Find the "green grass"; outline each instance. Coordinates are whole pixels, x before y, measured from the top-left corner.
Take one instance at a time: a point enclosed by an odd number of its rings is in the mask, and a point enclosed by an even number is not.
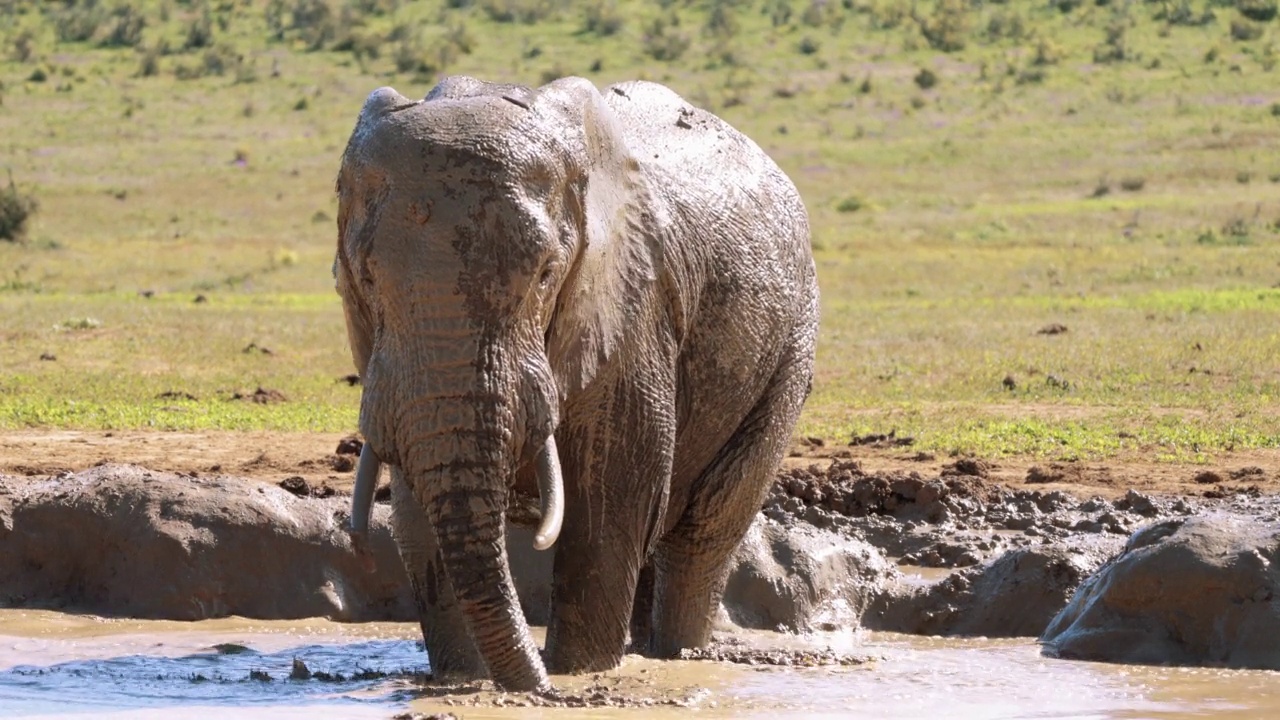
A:
[[[0,165],[39,204],[22,243],[0,242],[0,427],[352,430],[360,391],[337,380],[352,370],[330,268],[335,238],[333,180],[342,148],[365,94],[381,84],[421,96],[441,71],[535,84],[562,74],[581,74],[600,84],[640,77],[664,82],[747,132],[793,176],[810,209],[824,303],[817,380],[798,432],[834,440],[895,429],[929,450],[999,455],[1199,460],[1231,449],[1280,448],[1280,127],[1275,19],[1256,23],[1260,38],[1233,40],[1231,3],[1082,3],[1072,9],[1026,0],[987,4],[891,0],[572,4],[566,0],[193,2],[43,3],[0,0]],[[282,391],[289,401],[264,405],[229,398],[260,386]],[[147,20],[139,33],[116,29],[126,4]],[[73,32],[86,17],[98,24],[85,42],[59,40]],[[207,44],[183,49],[207,12]],[[1062,335],[1036,332],[1052,322],[1068,326]]]

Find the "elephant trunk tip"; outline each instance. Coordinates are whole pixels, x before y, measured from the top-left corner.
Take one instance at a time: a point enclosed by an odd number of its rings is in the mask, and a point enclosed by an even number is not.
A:
[[[546,550],[553,546],[561,531],[564,515],[564,503],[563,480],[554,434],[548,436],[546,441],[538,456],[537,463],[537,476],[540,499],[541,521],[534,537],[533,545],[536,550]]]

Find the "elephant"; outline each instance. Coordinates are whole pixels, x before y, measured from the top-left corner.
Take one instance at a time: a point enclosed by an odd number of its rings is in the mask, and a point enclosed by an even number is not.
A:
[[[630,81],[599,89],[586,79],[569,76],[535,88],[455,76],[444,78],[420,101],[385,86],[367,96],[342,157],[336,185],[339,205],[334,273],[353,359],[362,382],[358,427],[364,438],[349,522],[354,544],[366,529],[374,485],[383,464],[390,466],[392,528],[417,604],[428,658],[436,679],[489,679],[508,691],[551,691],[548,672],[572,674],[613,669],[630,650],[661,658],[708,644],[730,557],[757,515],[812,387],[819,298],[806,209],[792,181],[759,146],[722,120],[656,82]],[[523,503],[538,526],[534,546],[555,553],[545,652],[539,652],[522,612],[508,565],[505,518]]]

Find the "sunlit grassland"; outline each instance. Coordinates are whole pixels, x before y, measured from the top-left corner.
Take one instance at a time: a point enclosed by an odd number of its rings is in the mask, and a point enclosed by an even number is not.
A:
[[[1263,35],[1247,42],[1232,39],[1233,7],[1212,3],[1217,20],[1192,27],[1155,20],[1160,3],[1083,4],[1067,13],[1042,3],[916,5],[923,23],[909,18],[910,3],[829,3],[820,18],[798,0],[788,21],[774,26],[771,3],[733,3],[731,32],[710,22],[719,3],[617,3],[620,28],[611,36],[584,31],[585,5],[514,2],[509,7],[545,7],[535,23],[500,22],[481,4],[335,2],[330,7],[381,7],[343,25],[379,51],[306,50],[305,27],[290,27],[274,40],[261,2],[209,4],[215,23],[209,48],[179,50],[201,4],[145,2],[132,3],[150,18],[136,50],[57,41],[52,15],[0,9],[0,166],[42,203],[24,244],[0,243],[0,427],[354,429],[360,390],[337,381],[352,369],[330,269],[335,236],[332,182],[341,151],[364,96],[380,84],[420,97],[441,71],[535,84],[562,74],[582,74],[601,85],[637,76],[662,81],[746,131],[792,175],[810,208],[824,306],[817,377],[799,432],[835,440],[892,429],[938,451],[1078,457],[1130,454],[1189,461],[1231,448],[1280,447],[1280,91],[1274,66],[1278,21],[1256,23]],[[920,31],[949,7],[960,7],[964,48],[943,52]],[[650,53],[656,19],[689,43],[678,60],[658,60]],[[210,48],[239,59],[220,74],[177,80],[181,68],[203,67]],[[260,386],[280,390],[289,401],[263,405],[229,398]],[[1098,59],[1116,23],[1124,23],[1122,60]],[[156,75],[140,75],[142,59],[164,39],[172,52],[156,55]],[[422,61],[400,72],[406,31]],[[9,49],[26,30],[35,49],[23,60]],[[1039,334],[1052,322],[1067,326],[1064,334]],[[916,82],[925,69],[937,83]]]

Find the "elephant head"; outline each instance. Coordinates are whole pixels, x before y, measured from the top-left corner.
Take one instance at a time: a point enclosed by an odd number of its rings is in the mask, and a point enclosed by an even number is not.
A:
[[[336,273],[354,359],[364,383],[359,422],[367,443],[360,464],[351,525],[358,531],[367,523],[369,497],[380,461],[399,465],[434,528],[447,574],[493,680],[507,689],[547,688],[547,677],[518,604],[505,553],[504,522],[508,490],[519,467],[536,464],[544,517],[535,544],[549,548],[559,531],[563,488],[554,436],[562,404],[595,379],[622,344],[629,316],[643,305],[656,276],[657,248],[646,183],[599,91],[586,80],[571,77],[534,90],[458,78],[446,80],[422,101],[410,101],[388,87],[373,92],[365,103],[344,154],[337,184],[339,207]]]

